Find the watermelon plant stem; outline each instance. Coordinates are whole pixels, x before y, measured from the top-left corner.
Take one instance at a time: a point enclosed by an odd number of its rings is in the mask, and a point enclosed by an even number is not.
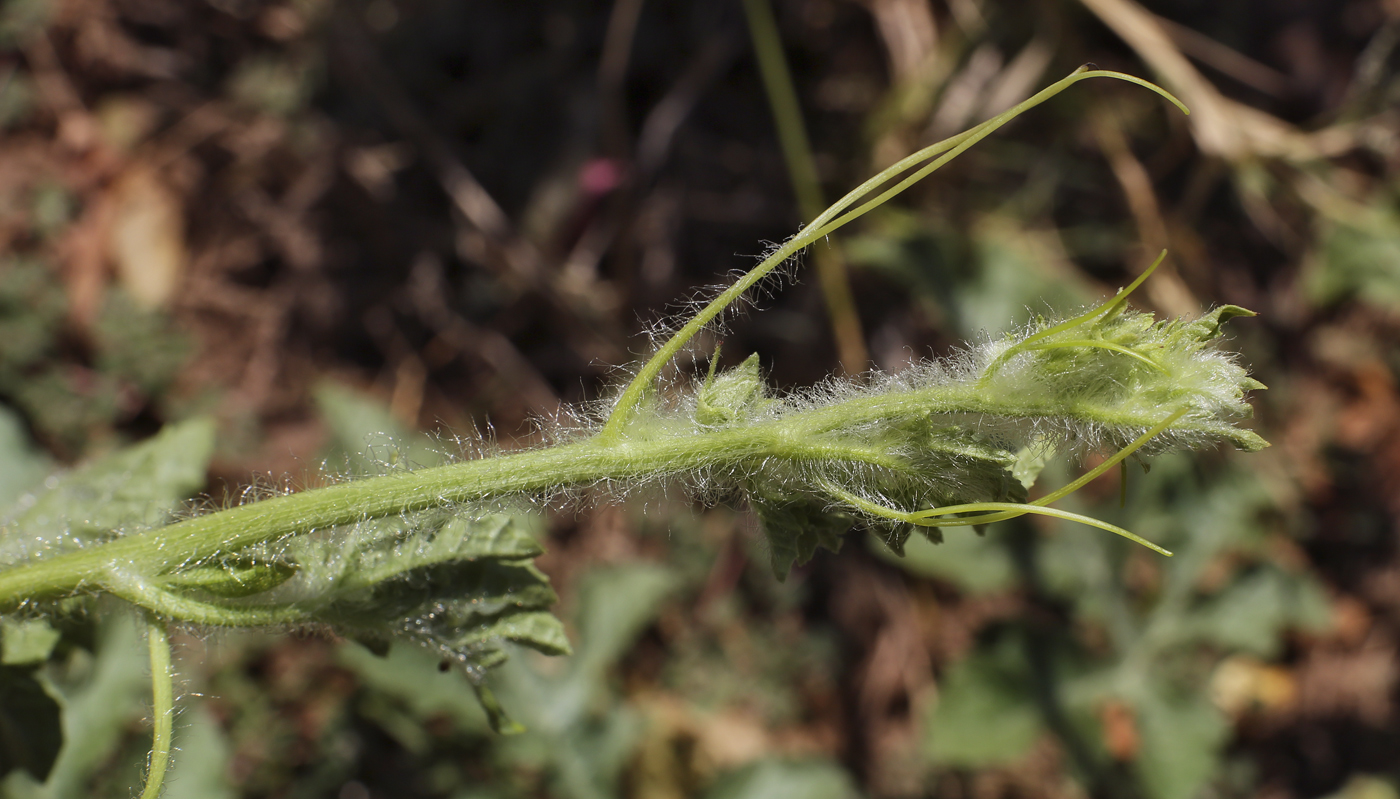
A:
[[[792,412],[775,419],[703,432],[688,427],[675,432],[633,431],[619,437],[597,435],[573,443],[356,480],[234,507],[16,566],[0,572],[0,608],[11,609],[31,600],[53,598],[104,585],[116,568],[150,576],[171,572],[267,541],[431,508],[517,495],[547,496],[562,489],[683,478],[712,469],[759,471],[765,462],[780,461],[795,464],[846,464],[897,473],[910,466],[907,457],[897,450],[882,449],[840,432],[934,414],[965,414],[1031,421],[1052,418],[1072,423],[1147,430],[1170,411],[1136,414],[1026,402],[1017,397],[999,397],[972,382],[861,395],[835,404]],[[1172,426],[1182,433],[1204,428],[1187,417]]]

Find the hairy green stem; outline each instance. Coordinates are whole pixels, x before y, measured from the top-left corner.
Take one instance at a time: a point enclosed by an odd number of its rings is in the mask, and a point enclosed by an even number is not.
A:
[[[662,431],[617,440],[601,435],[553,447],[358,480],[243,505],[0,571],[0,608],[12,608],[27,602],[100,587],[131,593],[149,589],[130,583],[129,574],[157,576],[256,544],[371,519],[502,496],[550,494],[564,487],[682,477],[713,468],[732,469],[774,458],[796,463],[840,463],[897,471],[905,461],[900,453],[873,449],[870,442],[823,434],[931,414],[971,414],[1012,419],[1070,418],[1122,428],[1150,429],[1160,421],[1158,414],[1140,418],[1130,413],[1025,403],[990,396],[973,384],[953,384],[860,396],[739,427],[697,432],[692,428],[670,435]],[[1188,431],[1192,425],[1183,419],[1175,426]]]
[[[153,701],[153,744],[146,784],[140,799],[156,799],[161,792],[170,757],[172,746],[174,704],[171,647],[165,620],[152,615],[147,619],[147,633],[152,681]]]

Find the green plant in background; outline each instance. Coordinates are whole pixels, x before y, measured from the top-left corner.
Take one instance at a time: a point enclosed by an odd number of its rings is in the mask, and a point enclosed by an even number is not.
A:
[[[90,366],[61,365],[57,353],[63,350],[63,323],[68,310],[63,288],[51,270],[38,261],[16,258],[0,262],[6,278],[0,285],[0,339],[6,343],[0,351],[0,395],[24,412],[41,436],[62,450],[73,452],[88,433],[132,413],[127,405],[161,397],[188,355],[189,343],[163,314],[141,310],[121,292],[113,292],[103,304],[95,323],[96,333]]]
[[[968,658],[952,665],[941,686],[941,700],[925,716],[925,753],[934,764],[947,768],[978,768],[1012,764],[1025,756],[1035,741],[1051,731],[1065,741],[1073,769],[1089,784],[1105,785],[1117,760],[1130,759],[1143,791],[1154,799],[1188,799],[1229,767],[1221,753],[1231,731],[1214,676],[1229,655],[1269,661],[1280,654],[1286,630],[1323,630],[1331,618],[1327,596],[1313,576],[1272,563],[1268,554],[1276,526],[1270,515],[1273,504],[1253,475],[1220,463],[1207,470],[1180,455],[1155,459],[1151,478],[1131,485],[1123,508],[1098,509],[1176,549],[1178,557],[1129,568],[1134,553],[1097,537],[1013,535],[962,539],[943,549],[912,546],[901,567],[952,583],[973,597],[1005,590],[1020,578],[1045,602],[1064,607],[1074,626],[1062,631],[1012,623],[993,630]],[[1127,751],[1111,751],[1101,715],[1111,706],[1123,709],[1138,740]],[[1136,584],[1124,574],[1139,574]]]
[[[660,483],[683,483],[707,499],[742,496],[761,519],[779,579],[822,547],[836,551],[852,526],[872,530],[896,552],[920,529],[938,541],[939,530],[1040,515],[1079,521],[1164,551],[1116,524],[1049,506],[1140,451],[1155,453],[1227,442],[1251,451],[1266,443],[1235,424],[1251,412],[1243,395],[1259,385],[1215,345],[1223,321],[1248,312],[1228,305],[1193,321],[1159,321],[1128,309],[1125,301],[1151,270],[1110,301],[1065,321],[1037,319],[1010,333],[970,346],[949,361],[925,363],[904,373],[832,382],[784,397],[770,395],[755,357],[721,372],[714,358],[704,380],[661,379],[699,332],[796,254],[889,200],[1012,119],[1085,78],[1111,77],[1162,90],[1131,76],[1085,68],[1001,115],[900,161],[851,192],[700,310],[662,344],[617,396],[604,419],[584,415],[551,446],[449,462],[419,448],[363,459],[377,471],[298,493],[282,493],[211,512],[190,512],[182,502],[201,487],[213,440],[213,426],[202,420],[169,427],[154,439],[76,470],[20,501],[0,542],[0,603],[7,612],[3,662],[12,669],[7,689],[33,699],[51,720],[60,712],[43,698],[64,693],[47,666],[72,649],[62,634],[67,618],[120,600],[146,616],[157,724],[145,796],[158,795],[171,745],[172,676],[166,630],[171,622],[220,627],[316,627],[334,629],[382,653],[397,639],[461,666],[497,729],[514,728],[483,679],[512,642],[554,655],[570,651],[563,627],[548,611],[556,595],[531,561],[541,553],[520,507],[600,489],[621,493]],[[603,758],[600,742],[626,739],[627,730],[590,731],[570,708],[591,674],[615,658],[635,632],[615,633],[617,642],[585,641],[570,676],[513,687],[526,717],[574,756],[557,761],[563,772]],[[1117,452],[1092,471],[1033,502],[1028,494],[1049,454],[1098,449]],[[33,796],[62,796],[58,763],[38,753],[7,766],[50,777],[47,786],[26,782]],[[664,576],[635,574],[639,593],[663,591]],[[327,395],[330,414],[354,409]],[[529,697],[553,697],[529,711]]]

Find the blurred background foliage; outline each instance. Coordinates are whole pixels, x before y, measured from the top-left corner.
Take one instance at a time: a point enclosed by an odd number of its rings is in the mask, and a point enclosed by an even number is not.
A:
[[[386,657],[326,636],[184,631],[177,636],[182,695],[171,797],[793,797],[1395,799],[1400,770],[1400,72],[1400,5],[1392,0],[772,0],[778,45],[791,72],[800,120],[769,100],[741,0],[283,0],[5,0],[0,16],[0,500],[11,505],[53,472],[198,416],[218,420],[215,450],[184,453],[212,501],[393,461],[431,462],[483,429],[507,449],[539,438],[532,420],[604,395],[658,318],[804,221],[773,119],[805,131],[818,190],[832,198],[912,150],[992,115],[1086,61],[1161,81],[1193,109],[1188,119],[1144,91],[1104,82],[1083,85],[1036,110],[812,256],[816,268],[724,334],[727,365],[756,351],[777,386],[805,386],[834,371],[890,370],[1046,312],[1072,310],[1127,282],[1164,246],[1173,254],[1137,302],[1169,316],[1234,302],[1262,313],[1234,327],[1234,342],[1263,383],[1255,426],[1275,447],[1245,459],[1226,452],[1156,458],[1149,474],[1104,479],[1066,506],[1128,527],[1178,552],[1171,561],[1093,531],[1038,518],[911,544],[903,561],[874,541],[854,541],[775,583],[751,518],[740,508],[698,509],[681,492],[539,510],[533,523],[575,645],[570,659],[518,652],[491,684],[528,733],[494,736],[462,676],[422,653],[395,647]],[[7,625],[0,687],[0,787],[14,797],[126,796],[138,780],[149,731],[144,657],[130,617],[117,612],[75,624],[57,658],[37,670],[25,657],[27,627]],[[1042,485],[1068,480],[1080,463],[1048,465]]]

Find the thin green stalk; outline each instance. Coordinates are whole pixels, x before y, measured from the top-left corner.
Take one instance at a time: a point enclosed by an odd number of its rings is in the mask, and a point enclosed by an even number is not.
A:
[[[1190,112],[1171,94],[1147,81],[1117,72],[1081,68],[1007,111],[968,131],[923,149],[889,167],[865,182],[822,213],[797,235],[781,246],[697,313],[649,358],[619,396],[599,436],[606,441],[622,438],[627,425],[636,415],[647,392],[664,367],[703,329],[730,305],[794,254],[896,196],[1014,118],[1053,97],[1079,81],[1097,77],[1113,78],[1143,86],[1165,97],[1184,112]],[[939,153],[943,155],[855,210],[842,214],[852,205],[911,168]]]
[[[1111,532],[1169,557],[1173,553],[1118,526],[1079,514],[1045,507],[1078,490],[1120,463],[1185,415],[1184,407],[1163,419],[1138,438],[1090,471],[1060,489],[1030,503],[983,502],[947,506],[911,512],[890,508],[863,498],[828,482],[824,483],[825,490],[844,502],[873,515],[918,526],[932,527],[973,526],[1008,520],[1027,514],[1038,514],[1074,521]],[[980,513],[976,516],[947,519],[941,517],[966,513]]]
[[[1111,532],[1169,557],[1173,553],[1122,528],[1094,518],[1075,513],[1033,504],[996,502],[970,503],[910,513],[887,507],[870,501],[829,483],[824,487],[836,498],[873,516],[923,527],[962,526],[981,523],[973,519],[959,519],[949,520],[960,524],[944,524],[944,520],[933,518],[939,515],[963,513],[994,512],[1004,520],[1028,514],[1041,515],[1072,521]]]
[[[99,586],[109,579],[114,566],[153,576],[269,540],[415,511],[506,494],[548,492],[564,486],[685,469],[700,469],[717,458],[737,458],[754,446],[741,435],[714,434],[701,441],[663,440],[640,446],[625,444],[608,448],[593,440],[550,448],[355,481],[243,505],[19,566],[0,572],[0,607],[15,607],[23,602]]]
[[[831,207],[823,216],[811,240],[824,236],[883,204],[921,180],[1020,114],[1044,102],[1079,81],[1095,77],[1111,77],[1144,86],[1165,97],[1186,114],[1190,111],[1172,95],[1154,84],[1122,73],[1081,69],[1014,107],[963,133],[940,142],[903,159],[880,173]],[[922,168],[864,205],[839,217],[838,214],[872,191],[918,163],[936,154],[947,152],[942,157]]]
[[[156,799],[161,792],[171,753],[174,709],[173,674],[171,659],[171,647],[165,621],[152,615],[147,618],[147,634],[150,657],[153,697],[153,744],[146,784],[140,799]]]
[[[936,512],[946,514],[989,512],[1005,512],[1023,514],[1043,515],[1073,521],[1113,533],[1166,556],[1171,557],[1173,553],[1118,526],[1090,517],[1059,509],[1045,507],[1037,504],[994,502],[980,502],[946,507],[931,511],[925,511],[914,515],[920,520],[913,523],[929,526],[945,526],[929,514]]]
[[[1074,481],[1036,500],[1034,504],[1049,504],[1075,492],[1115,466],[1121,463],[1151,440],[1165,431],[1187,413],[1187,409],[1183,408],[1174,412],[1150,428],[1134,441]]]
[[[778,135],[779,143],[803,219],[815,218],[823,209],[819,178],[802,118],[802,114],[793,81],[784,56],[778,27],[768,0],[744,0],[744,7],[755,53]]]
[[[128,571],[111,569],[107,579],[100,584],[102,588],[115,596],[151,611],[159,616],[211,626],[242,627],[265,627],[286,625],[305,621],[308,615],[290,607],[245,607],[211,604],[167,591]]]
[[[825,206],[816,165],[805,129],[798,97],[783,53],[780,35],[769,0],[743,0],[755,52],[784,158],[802,219],[809,220],[816,218]],[[869,360],[845,262],[835,250],[817,250],[814,255],[819,283],[823,293],[843,367],[850,372],[860,372]]]
[[[1173,413],[1150,428],[1142,435],[1091,470],[1070,483],[1031,502],[1032,506],[1046,506],[1075,492],[1125,460],[1151,440],[1162,433],[1185,415],[1187,410],[1183,408]],[[1020,513],[1004,512],[947,520],[939,520],[939,527],[982,525],[1006,520],[1017,517]],[[919,512],[926,516],[938,516],[951,512],[946,507]]]

